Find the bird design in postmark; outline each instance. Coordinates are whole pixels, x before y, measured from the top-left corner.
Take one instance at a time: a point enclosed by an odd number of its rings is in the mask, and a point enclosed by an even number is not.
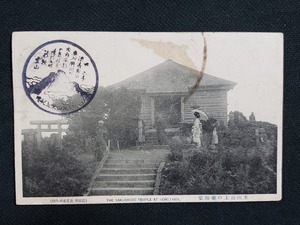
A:
[[[26,94],[33,104],[42,110],[52,114],[66,114],[78,111],[90,103],[97,91],[99,79],[97,67],[89,54],[80,46],[72,42],[64,40],[53,40],[45,43],[36,48],[29,56],[26,61],[23,70],[23,86]]]

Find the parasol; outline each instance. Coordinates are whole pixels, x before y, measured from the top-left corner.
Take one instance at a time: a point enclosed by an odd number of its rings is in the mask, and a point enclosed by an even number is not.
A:
[[[197,112],[200,114],[200,118],[198,119],[206,121],[208,120],[208,116],[205,114],[206,113],[199,109],[196,109],[192,110],[193,115],[196,111]]]

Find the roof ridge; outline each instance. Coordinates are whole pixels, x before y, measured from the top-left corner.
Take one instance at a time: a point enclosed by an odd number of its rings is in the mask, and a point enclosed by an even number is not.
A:
[[[139,76],[140,74],[145,73],[150,70],[151,70],[156,67],[158,67],[162,64],[166,62],[168,60],[166,60],[162,62],[147,69],[132,76],[118,82],[114,84],[108,86],[111,86],[109,87],[118,86],[118,84],[122,83],[126,81],[128,81],[134,79],[134,78]]]
[[[201,73],[201,71],[191,68],[187,66],[174,61],[170,59],[169,61],[170,61],[190,71],[194,72]],[[207,73],[203,72],[204,75],[212,77],[218,79],[234,83],[237,83],[226,79],[211,75]],[[167,59],[166,61],[168,61]]]
[[[162,62],[146,70],[112,85],[109,87],[119,87],[123,86],[129,89],[135,89],[146,90],[146,92],[164,92],[169,91],[186,92],[189,87],[193,86],[196,79],[200,74],[201,72],[197,70],[181,64],[170,59],[167,59]],[[236,82],[235,82],[211,75],[204,72],[203,80],[202,80],[200,85],[214,87],[212,86],[218,87],[222,86],[230,89],[236,85]]]

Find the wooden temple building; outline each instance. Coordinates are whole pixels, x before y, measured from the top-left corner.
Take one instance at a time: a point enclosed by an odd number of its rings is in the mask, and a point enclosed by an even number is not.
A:
[[[160,64],[114,85],[112,87],[124,87],[131,90],[138,90],[141,94],[141,105],[140,118],[146,123],[146,128],[151,129],[155,124],[156,120],[159,116],[163,118],[168,127],[173,128],[177,127],[180,123],[192,123],[194,119],[192,112],[192,109],[199,108],[206,113],[208,117],[212,117],[227,124],[227,92],[233,88],[236,84],[235,82],[219,78],[208,74],[204,74],[197,91],[185,102],[184,98],[188,93],[191,87],[193,87],[200,72],[187,67],[170,60],[166,60]]]

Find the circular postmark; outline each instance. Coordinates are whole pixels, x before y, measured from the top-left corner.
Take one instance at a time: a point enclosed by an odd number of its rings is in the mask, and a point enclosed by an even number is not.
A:
[[[45,43],[36,48],[29,56],[26,61],[23,70],[23,84],[26,94],[33,104],[42,110],[49,113],[62,115],[72,113],[77,111],[88,105],[95,95],[98,87],[99,78],[97,68],[92,58],[83,48],[72,42],[65,40],[53,40]]]

